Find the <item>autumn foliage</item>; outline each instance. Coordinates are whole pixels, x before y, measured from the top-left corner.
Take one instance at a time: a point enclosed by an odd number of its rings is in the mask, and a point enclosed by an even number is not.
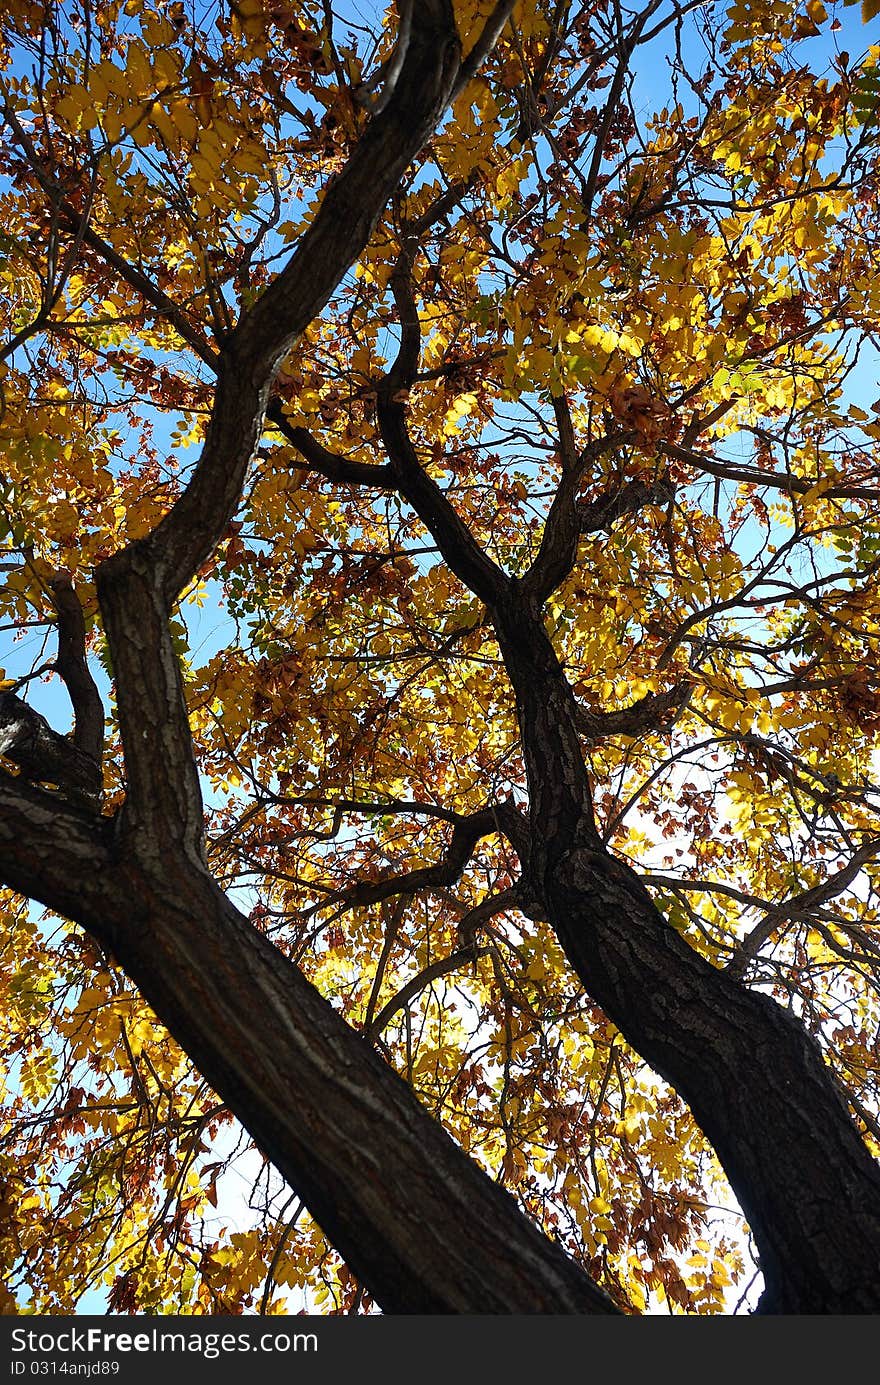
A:
[[[807,1312],[880,1311],[880,1003],[880,427],[876,343],[880,319],[880,52],[873,14],[811,0],[650,0],[641,10],[577,0],[401,0],[387,6],[295,0],[6,0],[0,20],[2,363],[0,367],[0,621],[9,639],[0,704],[0,978],[4,1104],[0,1134],[0,1303],[5,1312],[72,1312],[90,1289],[114,1312],[751,1312]]]

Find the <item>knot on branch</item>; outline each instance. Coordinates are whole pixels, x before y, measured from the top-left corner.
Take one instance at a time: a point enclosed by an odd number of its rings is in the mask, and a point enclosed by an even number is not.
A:
[[[0,694],[0,753],[18,767],[24,778],[33,783],[55,786],[74,801],[95,806],[100,796],[102,780],[100,765],[93,756],[80,749],[70,740],[54,731],[44,718],[15,694],[7,691]]]
[[[632,480],[621,487],[590,501],[582,501],[577,505],[579,531],[583,535],[609,529],[616,520],[629,513],[635,512],[648,505],[665,505],[675,498],[675,488],[668,476],[664,475],[649,483],[640,479]]]

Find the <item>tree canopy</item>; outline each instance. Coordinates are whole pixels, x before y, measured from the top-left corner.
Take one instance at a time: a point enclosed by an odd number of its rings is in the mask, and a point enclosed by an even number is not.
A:
[[[70,1312],[92,1288],[117,1312],[818,1313],[880,1311],[880,943],[880,527],[878,45],[856,11],[815,0],[615,0],[400,0],[390,5],[310,0],[6,0],[0,20],[0,276],[6,308],[0,379],[2,624],[10,639],[0,703],[0,961],[4,1105],[0,1140],[2,1311]]]

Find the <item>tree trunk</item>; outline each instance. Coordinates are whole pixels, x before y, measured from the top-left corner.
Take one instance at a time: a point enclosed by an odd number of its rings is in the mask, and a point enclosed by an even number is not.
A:
[[[769,997],[749,990],[709,964],[665,921],[634,871],[608,854],[596,833],[576,726],[576,703],[538,613],[516,592],[496,610],[496,625],[505,661],[515,689],[529,782],[532,835],[530,868],[535,888],[574,970],[629,1043],[683,1097],[721,1161],[756,1239],[765,1285],[760,1312],[845,1313],[880,1311],[880,1173],[849,1115],[844,1095],[815,1043],[798,1022]]]
[[[0,867],[11,886],[81,923],[109,950],[201,1072],[308,1206],[326,1236],[382,1308],[388,1313],[616,1313],[614,1305],[577,1265],[521,1213],[511,1196],[488,1177],[423,1109],[408,1086],[332,1008],[294,965],[238,912],[203,869],[166,845],[164,860],[132,850],[109,820],[92,818],[6,776],[0,782]]]

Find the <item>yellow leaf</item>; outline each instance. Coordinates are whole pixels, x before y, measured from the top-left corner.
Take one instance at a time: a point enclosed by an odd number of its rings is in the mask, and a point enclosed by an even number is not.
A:
[[[149,60],[145,51],[139,43],[133,43],[128,48],[125,74],[130,88],[129,93],[130,97],[139,97],[150,94],[154,89],[154,80]]]

